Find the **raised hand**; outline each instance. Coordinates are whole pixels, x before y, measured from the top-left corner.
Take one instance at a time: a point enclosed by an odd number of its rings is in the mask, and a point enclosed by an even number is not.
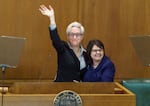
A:
[[[40,5],[39,11],[40,11],[42,15],[48,16],[50,20],[50,24],[52,25],[56,25],[54,13],[54,10],[50,4],[48,9],[45,5]]]
[[[52,7],[51,6],[50,4],[48,9],[45,5],[40,5],[39,11],[42,12],[40,13],[51,18],[52,17],[54,17],[54,11]]]

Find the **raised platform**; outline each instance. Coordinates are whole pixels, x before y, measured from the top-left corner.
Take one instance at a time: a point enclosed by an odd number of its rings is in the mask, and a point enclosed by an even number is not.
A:
[[[15,82],[13,85],[9,87],[8,92],[9,93],[4,94],[4,106],[53,106],[54,98],[55,100],[56,95],[62,91],[67,90],[71,90],[75,92],[80,96],[82,100],[83,106],[135,106],[135,95],[131,92],[125,88],[120,84],[116,82],[110,83],[94,83],[96,82],[88,83],[62,83],[50,82],[46,81],[48,82]]]

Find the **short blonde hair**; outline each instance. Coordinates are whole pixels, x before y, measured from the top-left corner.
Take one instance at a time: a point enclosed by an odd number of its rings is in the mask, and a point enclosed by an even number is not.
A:
[[[70,33],[72,27],[75,27],[80,28],[80,33],[83,34],[84,34],[84,28],[81,24],[81,23],[75,21],[75,22],[70,23],[67,27],[66,31],[67,35]]]

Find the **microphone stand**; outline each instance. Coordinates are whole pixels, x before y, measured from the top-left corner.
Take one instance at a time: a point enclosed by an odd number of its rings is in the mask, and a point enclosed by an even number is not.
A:
[[[1,64],[0,63],[0,67],[2,71],[2,93],[1,91],[2,95],[2,105],[0,106],[3,106],[4,96],[5,91],[4,93],[4,87],[5,83],[4,85],[5,76],[5,72],[6,68],[7,68],[11,67],[9,65]]]
[[[20,58],[21,54],[23,50],[26,38],[20,37],[11,36],[7,36],[3,35],[4,36],[0,36],[0,59],[1,59],[0,63],[0,67],[2,71],[2,90],[1,88],[2,92],[1,90],[2,96],[2,106],[3,106],[3,97],[6,92],[5,91],[4,79],[5,79],[4,77],[6,68],[16,68]],[[1,58],[2,57],[4,58]]]

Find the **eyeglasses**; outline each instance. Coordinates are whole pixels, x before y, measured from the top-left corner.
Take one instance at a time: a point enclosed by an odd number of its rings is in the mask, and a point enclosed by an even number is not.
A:
[[[75,37],[73,36],[79,37],[83,35],[80,33],[70,33],[68,35],[71,37]]]
[[[102,52],[104,50],[102,49],[93,49],[92,52],[97,52],[95,53],[99,52]]]

